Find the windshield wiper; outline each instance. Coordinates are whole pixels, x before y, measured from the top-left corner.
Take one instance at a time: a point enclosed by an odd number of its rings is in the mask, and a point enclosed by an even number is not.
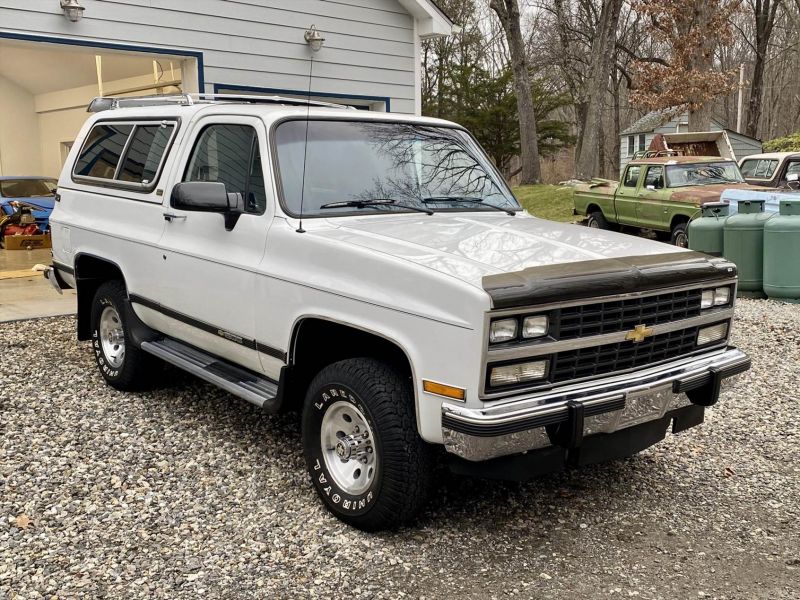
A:
[[[375,199],[341,201],[328,203],[320,206],[321,209],[345,208],[349,207],[361,209],[371,207],[392,205],[418,212],[421,212],[432,216],[435,212],[426,208],[412,206],[405,204],[398,204],[395,199],[387,198],[383,199],[377,198]]]
[[[486,202],[481,197],[451,196],[433,196],[423,198],[422,202],[427,204],[432,203],[449,202],[449,201],[466,203],[479,204],[497,210],[504,212],[511,216],[515,216],[516,212],[512,209],[506,208]]]

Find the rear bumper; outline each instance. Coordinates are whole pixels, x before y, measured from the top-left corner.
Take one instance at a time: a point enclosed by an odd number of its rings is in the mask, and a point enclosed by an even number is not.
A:
[[[729,347],[628,374],[580,384],[563,386],[555,390],[475,409],[449,403],[442,405],[442,428],[445,448],[451,453],[471,461],[480,461],[552,446],[570,449],[579,448],[587,437],[602,433],[607,434],[663,418],[674,411],[693,405],[704,407],[716,403],[721,390],[730,383],[732,377],[750,368],[750,359],[745,353],[733,347]]]

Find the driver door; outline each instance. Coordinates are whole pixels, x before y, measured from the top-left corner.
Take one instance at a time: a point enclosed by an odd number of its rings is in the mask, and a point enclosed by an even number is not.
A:
[[[628,165],[620,184],[616,190],[614,202],[617,221],[621,224],[638,226],[636,210],[636,205],[638,201],[639,182],[643,167],[640,165]]]
[[[266,161],[262,160],[266,146],[266,132],[262,122],[254,117],[218,116],[206,117],[194,125],[172,182],[204,181],[225,183],[227,194],[238,194],[243,211],[231,229],[227,230],[223,213],[177,209],[168,201],[165,214],[166,224],[160,243],[162,258],[157,289],[161,312],[167,314],[167,333],[180,340],[256,371],[262,370],[255,343],[255,269],[264,255],[268,227],[273,209],[267,198],[265,181]],[[171,188],[166,193],[170,198]]]
[[[641,189],[638,194],[639,200],[636,206],[638,220],[641,227],[653,229],[669,229],[667,198],[665,187],[664,167],[660,165],[651,165],[646,167]]]

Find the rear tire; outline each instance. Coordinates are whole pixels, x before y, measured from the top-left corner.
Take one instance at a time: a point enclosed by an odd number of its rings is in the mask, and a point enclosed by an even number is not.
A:
[[[113,280],[101,284],[94,297],[91,310],[92,344],[97,364],[101,374],[109,385],[121,391],[137,391],[151,388],[159,382],[163,364],[159,359],[143,351],[134,345],[129,328],[124,320],[127,292],[123,283],[117,280]]]
[[[395,527],[411,521],[425,504],[431,485],[434,462],[433,449],[420,438],[417,432],[413,396],[408,380],[387,364],[368,358],[358,358],[337,362],[323,369],[310,384],[306,397],[302,418],[302,437],[307,468],[317,492],[328,510],[341,520],[361,530],[374,531]]]
[[[670,239],[670,244],[683,248],[688,248],[688,236],[687,231],[688,227],[688,223],[678,223],[672,229]]]
[[[609,230],[611,229],[611,226],[601,211],[594,211],[590,212],[586,220],[587,227],[591,228]]]

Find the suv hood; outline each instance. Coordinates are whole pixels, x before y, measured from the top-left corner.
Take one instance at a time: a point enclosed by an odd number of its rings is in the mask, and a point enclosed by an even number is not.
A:
[[[526,214],[513,217],[499,214],[453,213],[438,213],[432,216],[401,215],[340,218],[327,220],[327,226],[315,227],[312,234],[406,260],[481,288],[484,276],[517,272],[527,268],[631,256],[645,256],[687,252],[677,247],[628,235],[539,219]]]

